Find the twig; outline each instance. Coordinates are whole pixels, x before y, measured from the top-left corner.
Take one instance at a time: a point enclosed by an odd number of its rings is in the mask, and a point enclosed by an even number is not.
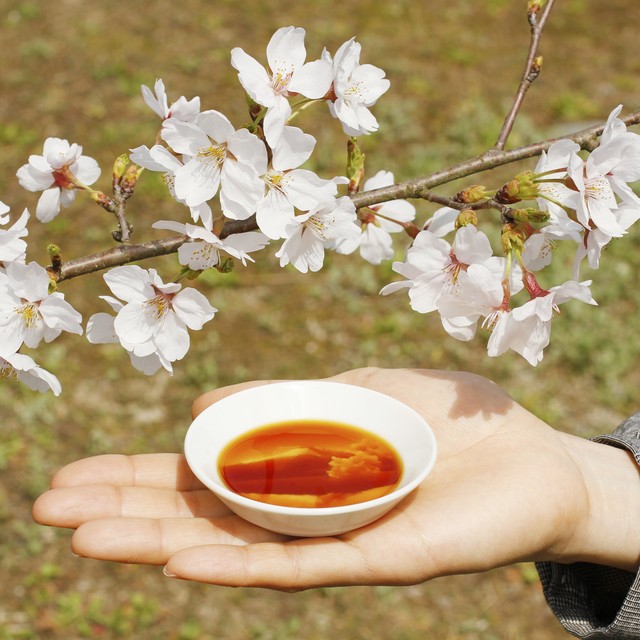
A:
[[[187,236],[183,235],[137,244],[122,244],[101,252],[73,259],[63,263],[54,275],[54,279],[59,282],[90,273],[121,265],[177,252],[180,246],[190,240]],[[255,215],[245,220],[235,221],[229,220],[220,234],[221,240],[233,234],[256,230],[257,226]]]
[[[364,192],[359,192],[351,196],[356,208],[366,207],[397,199],[425,198],[438,201],[429,191],[434,187],[517,161],[537,156],[548,149],[556,140],[571,139],[585,149],[593,149],[604,128],[604,124],[600,124],[563,137],[550,139],[506,151],[494,149],[460,163],[425,176],[390,186]],[[181,245],[189,239],[185,236],[178,236],[141,244],[121,245],[102,252],[70,260],[62,264],[58,278],[59,282],[90,273],[112,267],[176,252]],[[241,233],[258,229],[255,215],[245,220],[227,220],[220,235],[221,239],[236,233]],[[634,112],[621,119],[627,126],[640,125],[640,108]]]
[[[530,10],[529,15],[529,21],[531,29],[531,37],[529,49],[522,78],[511,108],[506,117],[494,148],[499,151],[503,149],[510,134],[525,96],[529,88],[538,76],[541,68],[541,60],[537,54],[541,36],[555,0],[548,0],[539,19],[535,10]]]
[[[115,207],[114,214],[118,224],[118,228],[112,232],[112,237],[118,242],[126,244],[130,242],[132,228],[126,217],[126,198],[118,194],[114,196]]]
[[[585,149],[591,149],[604,129],[604,123],[571,134],[534,143],[510,150],[490,150],[480,155],[423,177],[418,178],[394,185],[364,192],[360,192],[352,196],[356,208],[377,204],[395,199],[422,198],[427,191],[435,187],[443,184],[517,161],[537,156],[548,149],[554,142],[564,139],[571,139]],[[620,119],[628,126],[640,124],[640,109]]]

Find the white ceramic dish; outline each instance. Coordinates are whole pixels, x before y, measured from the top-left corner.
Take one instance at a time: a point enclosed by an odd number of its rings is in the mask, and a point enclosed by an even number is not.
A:
[[[435,462],[437,449],[436,440],[430,427],[416,411],[390,396],[357,386],[326,381],[296,381],[270,384],[246,389],[224,399],[205,409],[192,423],[186,435],[184,449],[187,461],[194,474],[234,512],[246,520],[267,529],[293,536],[331,536],[364,526],[381,517],[414,489],[427,477]],[[229,442],[246,432],[271,423],[306,418],[345,423],[364,429],[381,437],[394,447],[402,459],[403,475],[396,489],[387,495],[365,502],[343,506],[320,508],[287,507],[263,503],[239,495],[227,488],[218,471],[218,458],[221,451]]]

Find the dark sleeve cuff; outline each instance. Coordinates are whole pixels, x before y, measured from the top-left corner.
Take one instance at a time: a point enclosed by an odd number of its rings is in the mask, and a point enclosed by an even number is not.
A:
[[[545,597],[550,607],[567,631],[580,638],[601,639],[640,640],[640,572],[635,574],[619,569],[588,563],[578,563],[567,565],[551,562],[536,563],[541,580]],[[613,434],[596,437],[594,441],[629,450],[632,454],[640,466],[640,412],[619,426]]]

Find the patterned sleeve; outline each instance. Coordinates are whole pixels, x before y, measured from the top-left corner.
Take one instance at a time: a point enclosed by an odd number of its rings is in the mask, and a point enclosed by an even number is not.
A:
[[[588,563],[578,563],[567,565],[551,562],[536,563],[547,602],[564,627],[576,637],[597,640],[603,639],[640,640],[640,572],[635,574],[619,569]],[[636,461],[640,466],[640,413],[636,413],[617,428],[613,434],[597,437],[595,441],[628,450],[633,454]]]

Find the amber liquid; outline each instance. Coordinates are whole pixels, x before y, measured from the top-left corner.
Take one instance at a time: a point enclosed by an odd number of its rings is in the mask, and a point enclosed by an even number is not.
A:
[[[222,478],[231,490],[245,497],[272,504],[296,507],[332,507],[364,502],[387,494],[397,486],[402,474],[402,464],[398,454],[387,442],[369,432],[346,424],[313,420],[298,420],[271,424],[251,431],[230,443],[220,454],[218,464]]]

